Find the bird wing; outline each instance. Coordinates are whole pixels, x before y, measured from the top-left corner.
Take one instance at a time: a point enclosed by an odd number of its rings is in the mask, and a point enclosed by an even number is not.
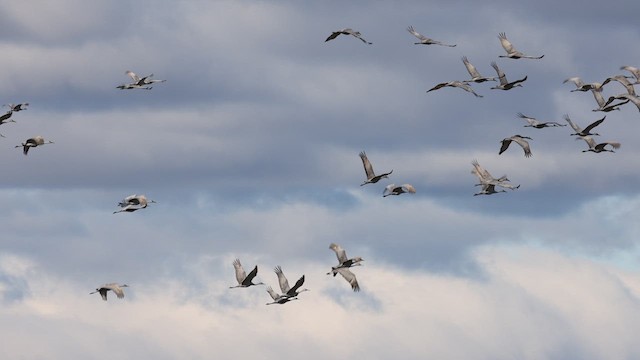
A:
[[[524,139],[518,136],[514,137],[513,136],[512,140],[519,144],[523,149],[525,154],[525,157],[531,157],[532,155],[529,143]]]
[[[503,31],[501,34],[500,32],[498,37],[502,46],[507,53],[510,54],[516,52],[515,48],[513,46],[507,38],[505,33]]]
[[[571,120],[567,114],[566,113],[563,117],[576,132],[577,133],[581,133],[583,130],[576,124]]]
[[[575,84],[577,88],[583,87],[584,83],[580,77],[572,77],[564,80],[563,83],[571,82]]]
[[[387,185],[383,191],[383,197],[389,195],[391,195],[393,193],[396,186],[392,182],[392,184]]]
[[[523,119],[528,122],[529,125],[535,126],[540,124],[536,119],[525,115],[524,114],[519,112],[518,114],[517,112],[517,116]]]
[[[0,117],[0,121],[3,121],[8,119],[12,116],[13,112],[11,109],[10,111],[9,111],[1,116]]]
[[[355,274],[351,272],[348,268],[338,268],[337,270],[343,277],[343,278],[349,282],[351,286],[354,291],[359,291],[360,289],[359,285],[356,278]]]
[[[589,133],[590,131],[591,130],[600,124],[605,120],[606,116],[601,119],[595,121],[586,127],[584,130],[585,133]]]
[[[462,60],[468,72],[471,76],[473,78],[477,78],[481,77],[481,76],[477,70],[474,65],[471,64],[466,56],[464,56],[463,55]]]
[[[592,88],[591,91],[593,93],[594,97],[600,108],[604,107],[605,105],[605,101],[603,96],[602,95],[602,88],[600,87],[595,87],[597,88]]]
[[[124,298],[124,292],[122,288],[116,283],[111,283],[109,284],[105,284],[102,288],[106,289],[110,290],[114,292],[119,299]],[[106,297],[106,290],[105,291],[105,299]]]
[[[330,245],[330,249],[334,251],[340,264],[348,260],[346,253],[346,252],[340,245],[333,243]]]
[[[621,147],[621,144],[618,142],[607,141],[596,145],[595,148],[596,149],[603,151],[606,145],[610,145],[615,149],[617,149]]]
[[[289,289],[286,293],[289,296],[296,296],[297,294],[297,290],[303,285],[305,280],[305,276],[303,274],[297,281],[293,287]]]
[[[502,144],[499,152],[499,156],[501,154],[508,149],[509,146],[512,141],[512,139],[510,138],[506,138],[502,140]]]
[[[580,136],[580,138],[584,140],[590,148],[596,148],[597,145],[594,139],[590,136]]]
[[[280,288],[282,292],[283,293],[287,293],[290,289],[287,278],[285,276],[280,266],[276,266],[274,270],[278,278]]]
[[[241,264],[239,260],[240,259],[235,259],[233,263],[234,268],[237,281],[241,286],[246,278],[246,273]]]
[[[108,289],[107,289],[103,287],[98,290],[101,296],[104,301],[107,301],[107,295]]]
[[[359,155],[362,161],[366,175],[368,180],[374,177],[375,175],[373,168],[365,152],[363,151],[359,153]]]
[[[252,271],[248,274],[242,283],[242,285],[248,285],[252,282],[253,278],[257,275],[258,269],[257,264]]]
[[[493,178],[489,172],[481,166],[479,164],[477,160],[473,160],[471,164],[475,167],[472,171],[472,173],[476,175],[479,179],[481,183],[485,183],[490,181],[494,179]]]
[[[276,300],[281,296],[275,292],[272,288],[271,286],[268,286],[266,290],[274,301]]]
[[[402,191],[406,192],[407,193],[416,193],[416,189],[410,184],[403,184],[401,187]]]
[[[505,85],[509,83],[508,82],[504,73],[498,66],[496,62],[491,62],[491,65],[495,70],[497,74],[501,85]]]
[[[527,80],[528,76],[526,76],[523,78],[512,82],[509,84],[514,85],[520,83],[521,83]]]
[[[407,29],[407,31],[414,35],[416,37],[421,40],[431,40],[425,36],[421,34],[416,31],[415,30],[412,26],[409,26]]]
[[[439,89],[441,88],[449,85],[449,82],[444,82],[436,85],[427,91],[428,92]]]
[[[140,77],[133,72],[129,70],[125,72],[125,74],[131,77],[133,81],[137,83],[138,82],[140,81]]]

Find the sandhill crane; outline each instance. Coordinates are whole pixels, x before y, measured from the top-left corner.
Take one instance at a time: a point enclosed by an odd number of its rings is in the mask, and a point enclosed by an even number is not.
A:
[[[524,127],[531,127],[535,128],[540,129],[547,127],[560,127],[567,126],[564,124],[560,124],[556,122],[541,122],[532,117],[527,116],[519,112],[517,116],[527,121],[528,125],[524,125]]]
[[[297,290],[304,284],[305,278],[304,274],[300,277],[293,287],[289,287],[288,281],[283,272],[280,266],[275,266],[274,271],[278,278],[280,288],[283,296],[292,297],[297,297],[300,293],[306,291],[310,291],[306,289]]]
[[[599,135],[597,136],[601,135],[597,133],[591,133],[590,131],[594,128],[599,125],[605,120],[606,116],[600,119],[595,121],[585,128],[583,129],[572,121],[566,113],[563,117],[574,130],[576,132],[569,135],[585,136],[592,135]]]
[[[148,200],[145,195],[140,195],[134,194],[128,196],[117,204],[123,209],[121,209],[112,213],[114,214],[122,212],[133,212],[147,207],[149,203],[157,203],[153,200]]]
[[[609,112],[615,110],[620,110],[619,106],[623,105],[629,102],[629,99],[620,102],[616,104],[611,104],[617,97],[612,96],[605,102],[602,92],[602,85],[591,89],[591,91],[598,105],[598,109],[594,109],[591,111],[596,111]],[[628,94],[623,94],[624,96]]]
[[[367,41],[361,37],[361,33],[350,28],[346,28],[332,32],[332,34],[328,36],[325,42],[335,39],[337,36],[342,35],[351,35],[357,38],[366,44],[371,44],[373,43]]]
[[[569,91],[573,92],[578,91],[585,92],[598,87],[602,86],[602,84],[598,83],[584,83],[580,77],[572,77],[564,80],[563,83],[571,82],[575,84],[576,87],[577,88]]]
[[[637,68],[632,66],[622,66],[621,65],[620,70],[625,70],[630,72],[633,76],[629,78],[634,78],[636,79],[635,84],[640,84],[640,69]]]
[[[515,87],[521,87],[522,85],[521,83],[527,80],[527,76],[521,79],[512,82],[508,82],[505,74],[498,66],[496,62],[491,62],[491,66],[495,69],[496,73],[497,73],[500,84],[494,87],[491,87],[491,89],[509,90]]]
[[[15,104],[9,103],[11,104],[7,104],[3,105],[3,107],[5,106],[10,108],[10,111],[17,112],[21,111],[26,110],[27,106],[29,106],[29,103],[23,103]]]
[[[99,293],[104,301],[107,301],[107,292],[110,290],[114,292],[116,294],[117,298],[121,299],[124,298],[124,293],[123,289],[124,287],[128,287],[128,285],[124,284],[113,283],[109,283],[109,284],[102,285],[101,287],[96,289],[97,290],[92,292],[89,294]]]
[[[414,187],[410,184],[404,184],[400,186],[396,186],[395,184],[390,184],[385,187],[385,188],[383,192],[383,197],[386,197],[392,195],[399,195],[405,193],[416,193],[416,191]]]
[[[477,160],[473,160],[472,164],[474,167],[471,172],[473,174],[477,176],[480,182],[479,184],[476,184],[476,186],[484,186],[488,184],[501,187],[506,188],[513,190],[517,189],[521,186],[519,185],[516,186],[510,183],[506,175],[504,175],[497,179],[492,176],[489,171],[480,166]]]
[[[383,178],[386,178],[394,171],[392,170],[387,173],[384,173],[379,175],[375,175],[373,168],[365,152],[361,151],[359,155],[362,161],[367,179],[359,186],[362,186],[371,183],[376,183]]]
[[[633,85],[625,76],[621,75],[617,75],[612,77],[609,77],[601,84],[604,85],[612,81],[616,81],[623,85],[625,88],[628,94],[633,95],[631,96],[636,96],[635,90]]]
[[[15,120],[11,119],[11,120],[8,119],[12,116],[13,112],[11,110],[6,113],[0,116],[0,125],[4,124],[8,122],[14,122],[15,124]],[[0,137],[6,137],[2,134],[0,134]]]
[[[361,266],[360,262],[365,260],[360,257],[348,258],[344,249],[339,245],[335,243],[331,243],[329,248],[334,251],[337,257],[339,264],[331,269],[332,270],[326,274],[328,275],[332,274],[335,277],[339,268],[347,268],[355,266]]]
[[[474,194],[474,196],[483,195],[488,195],[495,194],[501,192],[506,192],[506,190],[496,190],[494,184],[483,184],[480,192]]]
[[[167,80],[163,80],[149,79],[154,76],[151,74],[143,77],[140,77],[133,72],[129,70],[128,69],[125,73],[125,74],[131,77],[134,82],[135,83],[129,84],[132,85],[142,86],[149,85],[155,83],[165,82]]]
[[[271,286],[268,286],[266,290],[274,301],[270,303],[266,303],[266,305],[277,304],[283,304],[289,302],[289,301],[298,300],[297,298],[288,296],[284,294],[279,294],[274,291]]]
[[[630,101],[634,104],[635,104],[639,111],[640,111],[640,97],[631,95],[632,94],[623,94],[615,96],[609,98],[609,99],[605,104],[606,107],[610,103],[615,99],[625,99],[625,100],[617,104],[613,105],[611,105],[616,107],[627,103]]]
[[[529,137],[518,135],[514,135],[512,136],[501,140],[501,147],[499,153],[499,155],[503,153],[508,148],[512,141],[515,142],[522,147],[524,151],[525,157],[531,157],[532,155],[529,144],[525,139],[533,140]]]
[[[415,29],[411,26],[410,25],[407,29],[408,33],[409,32],[420,40],[420,41],[413,44],[419,45],[417,44],[427,45],[438,45],[450,47],[454,47],[457,45],[453,44],[454,45],[446,44],[441,42],[427,37],[421,34],[414,30]]]
[[[51,141],[46,141],[43,137],[38,135],[28,139],[23,143],[20,145],[16,145],[15,148],[23,147],[23,155],[27,155],[29,150],[31,147],[35,147],[47,144],[52,144],[55,142]]]
[[[346,253],[338,244],[332,243],[329,248],[335,252],[339,262],[338,266],[332,268],[332,269],[327,275],[331,274],[335,277],[336,274],[339,273],[343,276],[343,278],[349,282],[354,292],[355,291],[359,291],[360,289],[356,276],[349,269],[349,267],[357,266],[361,265],[360,263],[364,259],[357,257],[350,259],[347,258]]]
[[[499,55],[499,57],[503,57],[515,59],[525,58],[530,59],[540,59],[544,57],[544,55],[538,56],[532,56],[526,55],[516,50],[511,43],[507,38],[505,32],[500,32],[498,37],[502,46],[507,53],[507,55]]]
[[[251,286],[260,285],[265,285],[262,282],[256,283],[251,282],[257,274],[258,270],[257,264],[254,268],[248,275],[245,272],[239,260],[240,259],[235,259],[233,263],[234,268],[237,281],[239,285],[229,287],[232,288],[247,287]]]
[[[614,149],[620,148],[621,144],[618,142],[608,141],[600,143],[596,143],[594,139],[590,136],[581,136],[580,138],[584,140],[590,148],[586,150],[582,150],[582,152],[593,152],[597,153],[604,152],[616,152],[611,149],[606,149],[606,146],[609,145]]]
[[[463,82],[470,82],[481,83],[487,81],[494,81],[498,80],[494,77],[485,77],[481,76],[474,65],[470,63],[467,57],[463,55],[462,60],[468,72],[472,78],[470,80],[466,80]]]
[[[444,87],[455,87],[460,88],[466,91],[471,93],[477,97],[483,97],[483,96],[476,93],[469,84],[459,81],[450,81],[448,82],[443,82],[436,85],[432,88],[426,91],[427,93],[434,90],[437,90]]]

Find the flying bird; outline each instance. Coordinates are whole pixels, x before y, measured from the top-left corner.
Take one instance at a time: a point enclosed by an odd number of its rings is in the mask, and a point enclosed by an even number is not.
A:
[[[373,43],[367,41],[361,37],[361,33],[359,31],[355,31],[349,28],[345,28],[337,31],[332,32],[332,34],[324,41],[326,42],[335,39],[337,36],[342,35],[350,35],[355,37],[359,39],[366,44],[371,44]]]
[[[355,266],[361,266],[360,262],[365,260],[360,257],[348,258],[344,249],[339,245],[335,243],[331,243],[329,248],[334,251],[337,257],[339,264],[331,269],[332,270],[326,274],[328,275],[332,274],[335,277],[339,268],[347,268]]]
[[[524,151],[525,157],[531,157],[532,155],[529,144],[525,139],[533,140],[529,137],[518,135],[513,135],[513,136],[506,138],[501,141],[502,144],[499,153],[499,155],[506,151],[509,146],[511,142],[515,142],[522,147]]]
[[[463,55],[462,60],[467,70],[471,77],[471,79],[470,80],[466,80],[463,82],[470,82],[481,83],[487,81],[496,81],[496,77],[485,77],[481,76],[474,65],[470,63],[467,57]]]
[[[491,62],[491,66],[495,69],[496,73],[497,73],[500,84],[494,87],[491,87],[491,89],[509,90],[515,87],[521,87],[522,85],[521,83],[527,80],[527,76],[521,79],[512,82],[508,82],[505,74],[498,66],[496,62]]]
[[[393,170],[387,173],[379,174],[381,175],[376,175],[370,162],[365,152],[361,151],[359,155],[362,161],[367,179],[359,186],[362,186],[371,183],[376,183],[383,178],[387,178],[393,171]]]
[[[43,137],[38,135],[28,139],[23,143],[20,145],[16,145],[15,148],[23,147],[23,155],[27,155],[29,150],[31,147],[35,147],[47,144],[52,144],[55,142],[51,141],[46,141],[46,143]]]
[[[479,184],[476,184],[476,186],[483,186],[483,188],[487,185],[492,185],[510,189],[512,190],[519,189],[520,185],[514,186],[516,185],[511,184],[509,179],[504,175],[497,179],[492,176],[489,171],[485,169],[479,164],[477,160],[473,160],[472,164],[474,167],[471,172],[473,174],[477,176],[480,182]]]
[[[340,273],[343,277],[351,286],[354,291],[359,291],[360,289],[356,276],[349,269],[350,267],[362,265],[359,263],[364,260],[360,257],[356,257],[352,259],[348,259],[344,250],[338,244],[332,243],[329,248],[335,252],[339,262],[338,266],[332,268],[331,272],[327,273],[327,275],[331,274],[335,277],[336,273]]]
[[[239,259],[235,259],[233,263],[234,268],[237,281],[239,285],[230,287],[231,288],[246,287],[258,285],[265,285],[261,282],[257,283],[252,282],[258,271],[257,264],[251,272],[247,275],[242,266]]]
[[[575,84],[576,87],[577,88],[569,91],[573,92],[578,91],[585,92],[602,86],[602,84],[598,83],[584,83],[580,77],[572,77],[564,80],[563,83],[571,82]]]
[[[110,290],[116,294],[117,298],[121,299],[124,298],[124,293],[123,289],[124,287],[128,287],[128,285],[124,284],[120,285],[116,283],[110,283],[104,285],[89,294],[99,293],[104,301],[107,301],[107,292]]]
[[[148,200],[145,195],[140,195],[134,194],[128,196],[118,203],[121,209],[112,213],[115,214],[121,212],[133,212],[147,207],[149,203],[157,203],[153,200]]]
[[[628,66],[622,66],[621,65],[620,70],[624,70],[628,71],[633,75],[630,77],[627,78],[634,78],[636,79],[635,84],[640,84],[640,69],[636,68],[638,67]]]
[[[270,303],[266,303],[266,305],[277,304],[283,304],[293,300],[298,300],[297,298],[288,296],[284,294],[279,294],[274,291],[271,286],[268,286],[266,290],[274,301]]]
[[[565,113],[564,118],[573,129],[576,132],[569,135],[576,135],[582,137],[592,135],[599,135],[597,136],[601,135],[597,133],[591,133],[590,131],[594,128],[599,125],[605,120],[606,116],[600,119],[595,121],[585,128],[583,129],[572,121],[569,117],[567,113],[566,115]]]
[[[532,56],[526,55],[516,50],[511,43],[507,38],[505,32],[500,32],[498,37],[502,46],[507,53],[507,55],[499,55],[499,57],[503,57],[515,59],[525,58],[530,59],[541,59],[545,55],[537,56]]]
[[[405,193],[416,193],[416,191],[414,187],[410,184],[404,184],[400,186],[396,186],[395,184],[390,184],[385,187],[385,188],[383,192],[383,197],[386,197],[392,195],[399,195]]]
[[[584,140],[588,145],[589,149],[581,151],[583,152],[593,152],[597,153],[604,152],[615,152],[614,149],[618,149],[622,145],[618,142],[608,141],[600,143],[596,143],[594,139],[590,136],[581,136],[580,138]],[[609,149],[606,148],[607,145],[611,146],[613,149]]]
[[[18,104],[8,104],[2,105],[10,108],[10,111],[17,112],[21,111],[26,110],[29,103],[20,103]]]
[[[527,116],[519,112],[517,116],[527,121],[528,125],[524,125],[524,127],[531,127],[535,128],[540,129],[547,127],[558,127],[567,126],[564,124],[560,124],[556,122],[541,122],[532,117]]]
[[[409,32],[420,40],[420,41],[413,44],[432,45],[438,45],[450,47],[454,47],[457,45],[453,44],[454,45],[446,44],[441,42],[427,37],[421,34],[414,30],[415,29],[411,26],[410,25],[407,29],[408,33]]]
[[[139,89],[150,90],[153,88],[151,87],[144,86],[133,84],[123,84],[118,86],[115,88],[122,89]]]
[[[450,81],[448,82],[443,82],[436,85],[432,88],[426,91],[427,93],[434,90],[437,90],[444,87],[455,87],[460,88],[466,91],[471,93],[477,97],[483,97],[483,96],[476,93],[469,84],[459,81]]]
[[[303,275],[300,277],[293,287],[290,287],[287,279],[283,273],[281,266],[276,266],[274,270],[278,278],[279,285],[282,292],[282,296],[292,297],[296,297],[302,292],[310,290],[306,289],[297,290],[303,285],[305,280],[305,276]]]

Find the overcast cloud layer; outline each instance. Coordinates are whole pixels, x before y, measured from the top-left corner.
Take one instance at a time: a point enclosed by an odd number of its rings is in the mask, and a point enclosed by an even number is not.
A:
[[[607,114],[593,111],[597,106],[590,92],[574,92],[562,81],[575,75],[590,83],[623,73],[621,65],[640,66],[640,29],[637,22],[640,4],[632,1],[561,3],[546,1],[532,3],[452,1],[446,5],[421,1],[388,2],[198,1],[0,1],[4,21],[0,25],[0,102],[31,104],[0,126],[3,168],[0,189],[0,358],[54,359],[116,358],[121,359],[297,358],[318,359],[357,357],[376,359],[631,359],[639,357],[640,297],[639,237],[640,111],[631,103]],[[236,290],[232,262],[237,257],[248,268],[259,265],[258,280],[277,287],[273,267],[280,264],[292,282],[305,273],[307,291],[296,301],[280,306],[264,306],[271,299],[261,286]],[[572,139],[568,127],[533,129],[515,115],[518,111],[544,121],[563,122],[564,113],[583,126],[605,116],[598,139],[622,142],[616,153],[583,153],[587,144]],[[490,90],[494,83],[472,84],[482,99],[456,88],[425,92],[438,83],[469,78],[460,57],[466,56],[484,76],[496,75],[488,63],[495,60],[511,81],[527,76],[523,87],[508,91]],[[337,260],[328,247],[332,241],[341,244],[350,256],[363,256],[365,265],[354,269],[363,291],[354,294],[343,279],[324,275]],[[477,180],[470,172],[475,158],[495,176],[506,174],[520,189],[490,196],[475,196]],[[129,80],[126,70],[167,80],[149,91],[115,89]],[[136,192],[158,202],[141,211],[113,215],[119,200]],[[389,179],[361,187],[365,177],[358,153],[365,150],[377,172],[394,170]],[[499,156],[500,139],[516,134],[531,136],[532,158],[525,158],[517,144]],[[128,283],[125,299],[104,301],[90,291],[108,282]],[[543,60],[505,59],[497,35],[504,31],[520,52],[544,56]],[[382,198],[382,189],[391,183],[413,183],[418,193]],[[56,143],[32,149],[26,158],[16,146],[37,134]],[[422,46],[405,29],[412,24],[418,32],[457,47]],[[344,35],[325,43],[330,32],[347,27],[358,30],[372,45]],[[613,81],[603,88],[605,98],[626,91]]]

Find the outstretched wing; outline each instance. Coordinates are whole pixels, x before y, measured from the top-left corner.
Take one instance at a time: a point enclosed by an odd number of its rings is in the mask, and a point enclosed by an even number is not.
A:
[[[257,264],[252,271],[248,274],[242,283],[242,285],[246,285],[244,286],[251,284],[252,281],[255,276],[257,275],[258,269]]]
[[[244,280],[247,278],[246,273],[243,268],[241,264],[239,259],[235,259],[233,263],[234,268],[237,281],[240,285],[242,285]]]
[[[495,70],[497,74],[501,85],[507,85],[508,83],[508,82],[504,73],[498,66],[496,62],[494,61],[495,62],[491,62],[491,65]]]
[[[280,266],[276,266],[274,270],[278,278],[280,288],[282,292],[283,293],[287,293],[290,289],[288,282]]]
[[[362,161],[367,178],[368,179],[374,178],[375,174],[373,168],[365,152],[363,151],[359,153],[359,155]]]
[[[500,32],[498,37],[502,46],[507,53],[510,54],[516,52],[515,48],[513,46],[507,38],[506,33],[502,32]]]
[[[305,280],[305,276],[303,274],[298,280],[293,287],[289,289],[286,293],[289,296],[293,296],[297,295],[297,290],[303,285]]]
[[[140,77],[133,72],[129,70],[125,72],[126,74],[126,75],[130,76],[135,83],[139,82],[140,81]]]
[[[351,272],[348,268],[338,268],[337,271],[342,275],[344,279],[348,281],[354,291],[359,291],[360,289],[359,285],[356,278],[355,274]]]
[[[333,243],[331,243],[329,248],[335,252],[338,260],[340,265],[341,264],[348,260],[346,253],[346,252],[340,245]]]

